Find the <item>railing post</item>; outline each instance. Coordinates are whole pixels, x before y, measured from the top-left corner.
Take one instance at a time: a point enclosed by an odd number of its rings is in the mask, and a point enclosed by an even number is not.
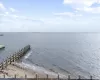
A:
[[[70,75],[68,75],[68,80],[70,80]]]
[[[48,80],[48,73],[47,75],[47,80]]]
[[[90,76],[90,80],[92,80],[92,76]]]
[[[58,75],[58,80],[59,80],[59,73]]]
[[[3,76],[5,79],[5,74]]]
[[[38,80],[37,73],[36,75],[36,80]]]
[[[81,77],[80,74],[78,80],[81,80]]]
[[[16,74],[15,73],[14,78],[16,78]]]
[[[25,79],[27,79],[27,75],[25,73]]]

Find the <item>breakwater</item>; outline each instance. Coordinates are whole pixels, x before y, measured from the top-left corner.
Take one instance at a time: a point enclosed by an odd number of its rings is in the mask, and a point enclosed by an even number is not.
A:
[[[6,68],[8,68],[6,67],[10,64],[13,64],[11,63],[17,61],[21,60],[21,59],[30,49],[30,45],[28,45],[26,46],[17,52],[16,52],[12,55],[9,56],[11,57],[7,57],[4,61],[0,63],[0,70],[2,70]]]

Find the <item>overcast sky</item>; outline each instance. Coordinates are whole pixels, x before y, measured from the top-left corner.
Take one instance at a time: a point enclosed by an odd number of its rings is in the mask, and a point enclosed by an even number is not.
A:
[[[0,32],[99,32],[100,30],[100,0],[0,0]]]

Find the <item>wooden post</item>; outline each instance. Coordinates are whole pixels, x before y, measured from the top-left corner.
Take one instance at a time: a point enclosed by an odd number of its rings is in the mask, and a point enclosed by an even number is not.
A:
[[[22,51],[18,54],[20,59],[21,55]]]
[[[3,71],[4,68],[3,61],[1,64],[1,68]]]
[[[16,61],[19,60],[18,57],[19,51],[17,55],[16,53]]]
[[[5,74],[3,76],[5,79]]]
[[[4,58],[2,62],[3,64],[3,70],[5,67],[5,60]]]
[[[17,62],[18,58],[19,51],[17,55],[16,53],[16,60]]]
[[[22,56],[22,50],[20,54],[19,55],[21,59]]]
[[[21,50],[19,50],[19,53],[21,53]]]
[[[14,59],[14,53],[12,57],[12,62],[16,61]]]
[[[1,63],[0,66],[0,70],[2,66],[2,65]]]
[[[37,73],[36,75],[36,80],[38,80]]]
[[[68,75],[68,80],[70,80],[70,75]]]
[[[8,63],[8,65],[10,61],[8,57],[7,56]]]
[[[20,51],[17,55],[17,60],[21,59],[19,57],[19,55]]]
[[[90,80],[92,80],[92,76],[90,76]]]
[[[16,62],[17,58],[17,55],[15,53],[15,57],[14,59]]]
[[[23,48],[20,50],[23,51]]]
[[[79,74],[79,80],[81,80],[81,76]]]
[[[25,50],[22,50],[21,57],[23,56],[23,51]]]
[[[47,75],[47,80],[48,80],[48,73]]]
[[[12,62],[12,60],[10,56],[10,65]]]
[[[27,75],[25,73],[25,79],[27,79]]]
[[[18,54],[20,60],[21,57],[21,53]]]
[[[16,78],[16,74],[15,73],[14,78]]]
[[[8,64],[8,60],[6,60],[5,63],[5,68],[7,68]]]
[[[59,80],[59,73],[58,75],[58,80]]]

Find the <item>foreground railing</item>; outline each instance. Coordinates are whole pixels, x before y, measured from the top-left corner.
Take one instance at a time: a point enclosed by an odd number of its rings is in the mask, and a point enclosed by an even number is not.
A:
[[[65,77],[67,78],[60,78],[59,74],[56,78],[50,78],[48,74],[47,74],[45,78],[40,78],[39,75],[36,74],[34,78],[28,78],[28,76],[26,75],[22,78],[17,77],[16,74],[11,78],[6,78],[6,77],[5,73],[2,77],[1,79],[0,77],[0,80],[2,79],[15,80],[100,80],[100,79],[93,79],[93,77],[91,75],[90,78],[86,79],[81,78],[81,76],[80,76],[76,79],[70,77],[72,76],[69,75]]]

